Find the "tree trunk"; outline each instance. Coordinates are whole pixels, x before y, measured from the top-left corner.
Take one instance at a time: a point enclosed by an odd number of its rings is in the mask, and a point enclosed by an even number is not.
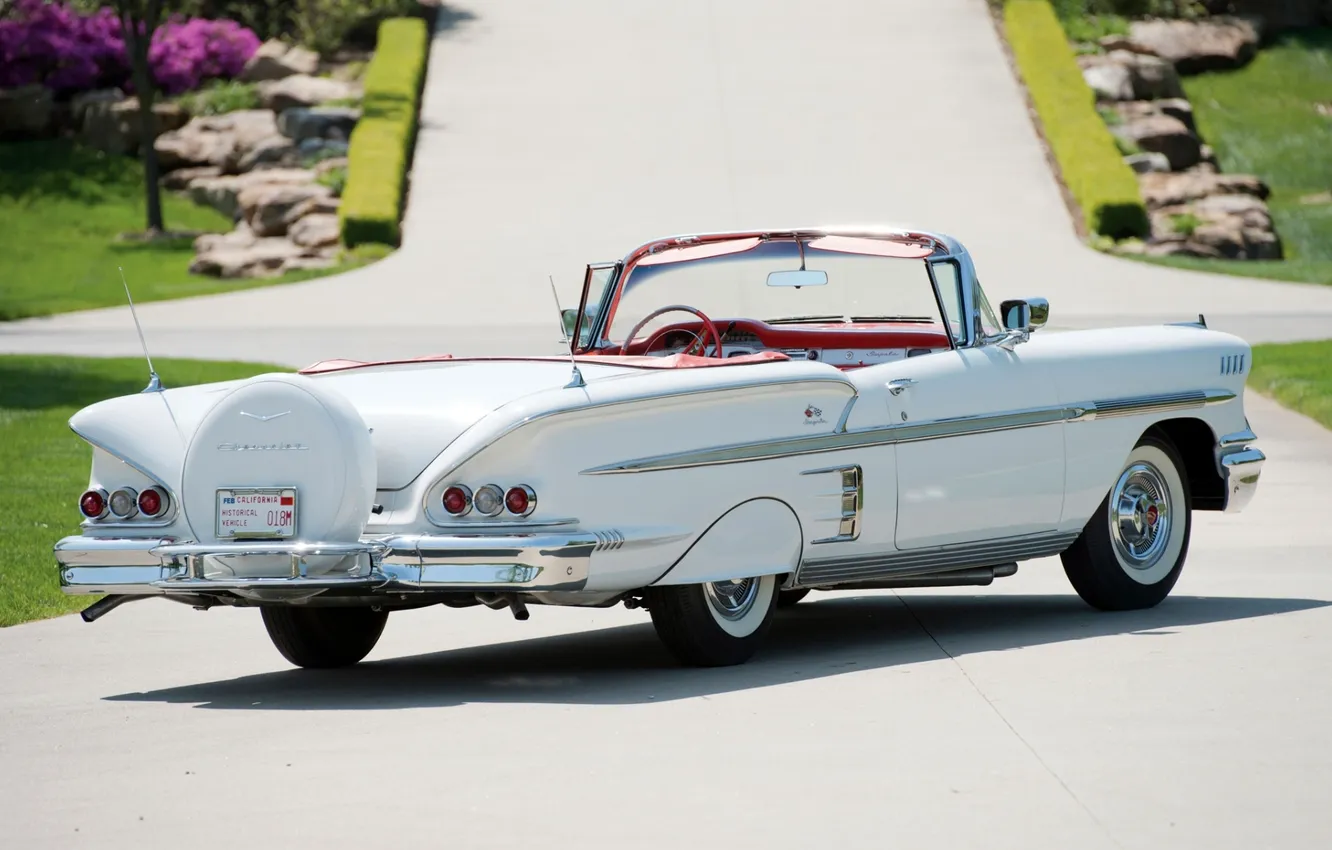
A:
[[[149,234],[165,232],[165,225],[161,200],[160,167],[155,147],[157,135],[157,122],[153,109],[156,91],[148,56],[152,38],[160,17],[161,0],[148,0],[140,2],[122,0],[117,4],[136,94],[139,102],[140,138],[140,154],[144,168],[146,211],[146,227]]]

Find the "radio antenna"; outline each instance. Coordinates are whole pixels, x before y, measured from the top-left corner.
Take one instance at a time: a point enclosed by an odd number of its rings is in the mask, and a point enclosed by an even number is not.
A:
[[[586,385],[574,355],[574,342],[565,328],[564,319],[564,313],[560,303],[552,275],[548,275],[552,293],[560,320],[561,338],[561,344],[569,344],[568,351],[572,368],[572,378],[565,388],[580,388]]]
[[[147,361],[150,374],[148,384],[142,392],[161,392],[163,388],[159,377],[154,368],[130,292],[122,266],[118,268],[133,320],[136,327],[146,361]]]

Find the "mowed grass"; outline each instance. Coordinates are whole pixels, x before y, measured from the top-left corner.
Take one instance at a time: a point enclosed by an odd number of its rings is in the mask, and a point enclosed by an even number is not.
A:
[[[1253,347],[1253,367],[1247,384],[1260,392],[1332,429],[1332,340],[1324,341],[1257,345]]]
[[[0,627],[79,610],[97,597],[64,595],[61,590],[51,548],[60,537],[79,533],[78,497],[88,485],[92,449],[68,429],[68,418],[80,408],[108,398],[139,392],[147,382],[147,369],[143,359],[95,359],[60,357],[0,356]],[[290,370],[261,364],[156,359],[155,364],[167,388],[236,379],[266,372]]]
[[[356,254],[337,270],[294,273],[271,279],[225,280],[188,274],[188,267],[193,257],[192,238],[150,243],[117,240],[121,234],[142,232],[146,222],[142,166],[135,158],[109,155],[65,140],[0,144],[0,302],[0,321],[123,304],[125,299],[118,270],[122,266],[136,301],[153,301],[307,280],[383,257],[383,249]],[[168,231],[229,231],[233,223],[215,210],[169,192],[163,192],[164,217]]]
[[[1192,258],[1159,258],[1154,261],[1197,270],[1266,278],[1332,284],[1332,28],[1284,33],[1243,69],[1185,77],[1183,81],[1203,139],[1215,148],[1223,172],[1256,174],[1273,189],[1268,203],[1287,258],[1281,261],[1233,261]]]

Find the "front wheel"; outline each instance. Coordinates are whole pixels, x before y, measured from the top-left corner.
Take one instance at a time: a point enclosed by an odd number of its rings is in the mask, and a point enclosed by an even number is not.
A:
[[[684,663],[697,666],[728,666],[743,663],[754,655],[770,628],[775,610],[779,583],[776,576],[769,575],[738,580],[714,582],[700,585],[660,586],[647,588],[648,608],[658,636],[677,659]]]
[[[316,608],[264,607],[262,611],[263,622],[274,645],[288,661],[299,667],[320,669],[350,666],[362,660],[375,646],[385,625],[388,612],[356,607]]]
[[[1155,436],[1145,436],[1132,451],[1114,485],[1073,545],[1061,555],[1067,577],[1083,600],[1100,610],[1131,610],[1154,607],[1170,593],[1184,567],[1191,531],[1191,496],[1183,464],[1172,444]]]

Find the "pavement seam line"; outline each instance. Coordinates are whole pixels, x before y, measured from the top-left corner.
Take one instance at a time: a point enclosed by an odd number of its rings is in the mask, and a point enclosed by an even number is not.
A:
[[[1058,784],[1114,846],[1122,850],[1123,846],[1087,805],[1073,790],[1068,784],[1040,755],[1034,747],[1003,714],[983,690],[979,687],[956,657],[942,644],[901,594],[894,591],[894,596],[907,611],[919,627],[952,663],[968,684],[990,709],[1029,752],[1037,762]]]

